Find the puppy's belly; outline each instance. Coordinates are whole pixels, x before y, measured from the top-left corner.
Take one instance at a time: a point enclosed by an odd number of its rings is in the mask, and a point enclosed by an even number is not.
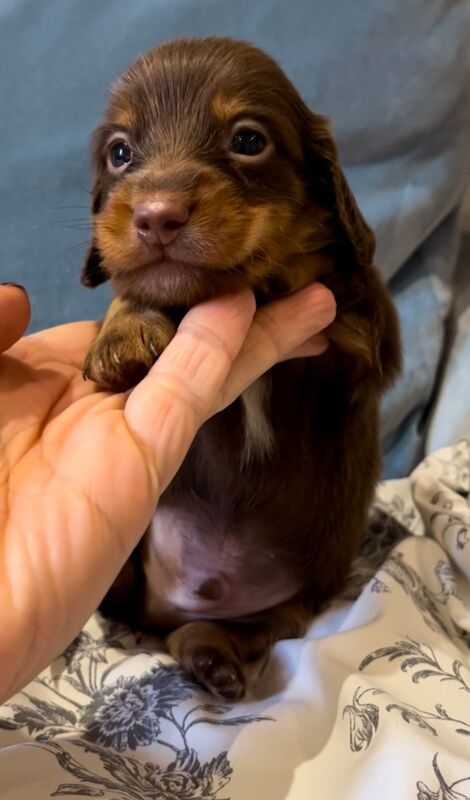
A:
[[[143,556],[143,568],[146,580],[144,617],[147,624],[172,626],[194,619],[237,619],[269,609],[292,597],[301,588],[290,573],[275,552],[258,552],[251,536],[240,536],[240,531],[224,530],[203,516],[193,515],[172,507],[160,507],[154,517],[147,536]]]

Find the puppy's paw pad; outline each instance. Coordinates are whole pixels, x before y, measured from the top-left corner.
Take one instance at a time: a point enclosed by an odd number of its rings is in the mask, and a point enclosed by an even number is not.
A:
[[[186,661],[187,667],[196,680],[215,696],[223,699],[232,701],[241,699],[245,693],[246,685],[245,679],[241,665],[234,655],[223,653],[211,647],[205,647],[194,652]]]

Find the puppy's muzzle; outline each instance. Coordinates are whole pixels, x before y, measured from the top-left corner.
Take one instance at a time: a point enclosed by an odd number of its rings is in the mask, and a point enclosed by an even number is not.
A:
[[[190,218],[190,209],[184,201],[176,196],[167,195],[159,197],[151,202],[147,201],[138,203],[134,209],[133,220],[136,231],[139,237],[149,249],[164,247],[174,242]]]

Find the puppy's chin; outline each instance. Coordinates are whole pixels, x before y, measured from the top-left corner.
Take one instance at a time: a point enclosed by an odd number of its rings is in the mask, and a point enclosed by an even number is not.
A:
[[[218,295],[226,294],[250,286],[250,281],[243,269],[229,271],[225,270],[216,271],[207,267],[169,260],[160,262],[152,266],[147,266],[124,273],[115,273],[111,279],[118,295],[134,298],[142,303],[162,309],[174,307],[189,307]]]

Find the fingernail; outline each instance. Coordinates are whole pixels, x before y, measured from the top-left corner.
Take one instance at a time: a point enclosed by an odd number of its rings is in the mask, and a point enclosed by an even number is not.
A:
[[[22,285],[18,283],[12,282],[2,282],[1,281],[0,286],[12,286],[17,288],[21,290],[25,293],[26,293],[26,288]]]

